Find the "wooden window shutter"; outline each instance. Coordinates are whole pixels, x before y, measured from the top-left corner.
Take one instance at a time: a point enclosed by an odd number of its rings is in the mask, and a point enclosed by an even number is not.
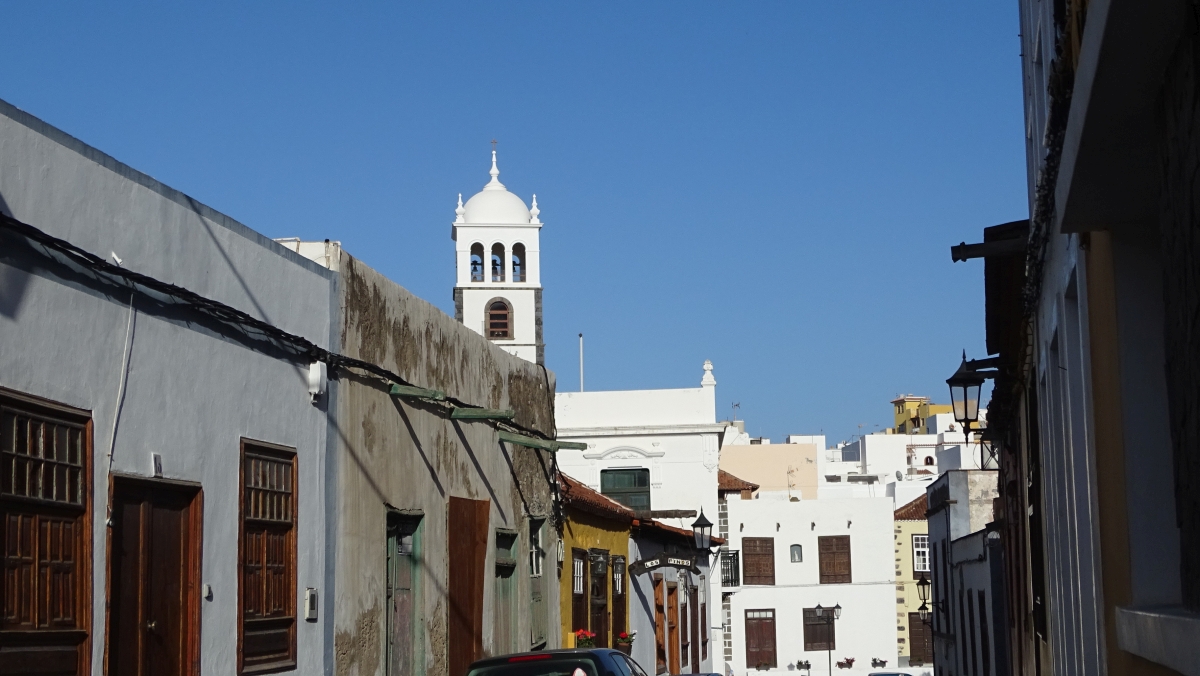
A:
[[[743,571],[744,585],[775,585],[774,538],[742,538]]]
[[[815,608],[805,608],[803,612],[803,638],[805,651],[819,651],[836,649],[835,632],[835,623],[830,621],[828,617],[817,617]]]
[[[820,579],[820,584],[829,584],[848,583],[852,582],[851,570],[850,536],[820,536],[818,540]]]
[[[572,549],[572,631],[589,628],[589,615],[588,580],[587,576],[588,570],[588,556],[586,550],[578,549]]]

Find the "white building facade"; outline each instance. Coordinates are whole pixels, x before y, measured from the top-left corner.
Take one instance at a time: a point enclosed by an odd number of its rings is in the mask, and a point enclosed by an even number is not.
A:
[[[587,443],[587,451],[561,449],[557,454],[560,469],[597,491],[630,507],[637,513],[687,531],[701,512],[714,523],[718,513],[717,479],[720,438],[725,426],[716,422],[715,385],[711,362],[705,361],[701,384],[699,388],[619,391],[562,392],[555,395],[557,436],[561,440]],[[707,636],[719,635],[720,625],[715,611],[707,614]],[[719,598],[720,585],[708,577],[703,597]]]
[[[740,676],[760,672],[791,672],[810,664],[806,674],[865,674],[896,666],[895,588],[892,499],[886,497],[868,498],[801,500],[784,492],[759,492],[755,499],[739,499],[735,493],[728,496],[727,511],[730,551],[740,559],[740,579],[722,589],[729,600],[727,623],[732,639],[732,658],[725,672]],[[841,617],[831,623],[814,611],[818,605],[831,609],[840,605]]]
[[[507,352],[534,363],[544,364],[544,346],[542,336],[542,290],[540,282],[540,257],[539,236],[542,225],[535,194],[530,208],[500,182],[496,154],[493,150],[490,182],[464,204],[460,193],[451,237],[456,243],[456,284],[454,288],[456,319],[471,329],[490,339]]]

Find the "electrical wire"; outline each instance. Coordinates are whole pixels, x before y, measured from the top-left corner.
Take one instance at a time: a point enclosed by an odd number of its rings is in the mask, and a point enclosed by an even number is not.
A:
[[[288,332],[239,310],[186,289],[113,264],[67,241],[54,237],[31,225],[0,213],[0,228],[14,233],[43,249],[42,254],[50,258],[78,266],[92,273],[117,282],[135,294],[140,293],[168,306],[182,307],[238,330],[250,338],[267,341],[299,361],[324,361],[332,372],[337,369],[345,371],[356,370],[372,374],[391,383],[416,386],[397,374],[376,364],[329,351],[300,336]],[[553,440],[553,435],[509,421],[490,421],[495,427],[545,440]],[[437,408],[448,412],[453,408],[486,408],[448,396]],[[548,387],[550,379],[544,375]]]

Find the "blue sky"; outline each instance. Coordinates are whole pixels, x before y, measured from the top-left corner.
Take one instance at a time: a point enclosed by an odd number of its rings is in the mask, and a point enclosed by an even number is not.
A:
[[[546,355],[561,390],[578,389],[576,333],[587,334],[587,389],[695,387],[705,358],[715,362],[719,417],[736,401],[752,435],[825,434],[833,441],[891,424],[889,400],[904,391],[947,400],[946,383],[965,347],[971,356],[983,356],[982,263],[950,263],[949,245],[980,239],[982,227],[1027,216],[1016,2],[795,2],[675,2],[281,3],[30,3],[6,5],[7,36],[0,43],[0,97],[272,237],[341,240],[350,253],[452,314],[453,248],[449,235],[457,193],[469,197],[486,183],[491,138],[498,139],[503,183],[525,199],[536,192],[541,210]]]

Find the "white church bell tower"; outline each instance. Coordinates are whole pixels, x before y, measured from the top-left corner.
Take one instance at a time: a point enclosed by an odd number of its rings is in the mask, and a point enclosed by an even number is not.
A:
[[[456,243],[457,281],[454,290],[456,319],[512,354],[534,363],[544,364],[544,346],[542,336],[542,289],[540,284],[539,233],[542,226],[535,194],[530,208],[499,181],[496,153],[492,151],[491,181],[464,204],[460,193],[451,237]]]

